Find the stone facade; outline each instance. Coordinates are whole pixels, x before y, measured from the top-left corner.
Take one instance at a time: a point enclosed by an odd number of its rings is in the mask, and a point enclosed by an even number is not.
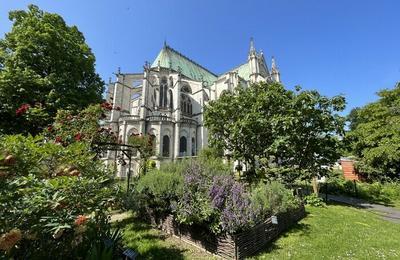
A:
[[[203,114],[204,106],[211,100],[216,100],[225,91],[231,91],[240,84],[247,88],[251,83],[263,81],[273,81],[280,82],[280,74],[273,58],[270,71],[267,66],[263,54],[256,51],[252,40],[247,61],[243,64],[221,75],[215,74],[165,44],[153,63],[145,65],[142,73],[123,73],[119,71],[116,75],[116,82],[109,82],[106,98],[108,102],[113,103],[114,108],[108,118],[105,123],[117,132],[122,143],[127,143],[128,137],[133,134],[149,134],[154,136],[156,145],[156,154],[153,159],[159,165],[165,161],[171,161],[186,157],[196,156],[200,149],[207,146],[207,130],[203,124]],[[118,177],[125,177],[128,167],[127,165],[118,165]],[[108,162],[115,161],[119,155],[113,152],[109,152],[106,159]],[[137,164],[133,159],[132,164],[133,173],[137,172]]]

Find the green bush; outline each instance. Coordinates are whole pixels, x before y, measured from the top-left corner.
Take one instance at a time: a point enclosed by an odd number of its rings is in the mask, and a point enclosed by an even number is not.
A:
[[[285,212],[291,209],[297,208],[300,203],[299,199],[293,195],[292,191],[288,189],[281,183],[276,181],[273,181],[269,183],[265,183],[261,182],[256,185],[253,189],[251,193],[251,201],[255,208],[259,209],[259,210],[263,216]]]
[[[359,182],[357,181],[355,185],[354,182],[349,180],[345,180],[342,176],[338,178],[330,178],[328,184],[329,193],[356,197],[375,202],[387,203],[390,204],[400,200],[400,183],[396,182],[372,182],[374,183]]]
[[[264,221],[270,215],[288,211],[299,207],[301,202],[293,193],[282,184],[276,181],[266,184],[260,183],[251,190],[248,186],[235,180],[231,167],[223,163],[220,158],[212,158],[200,155],[196,160],[185,160],[175,163],[165,164],[161,166],[160,170],[154,170],[140,177],[135,184],[135,188],[132,195],[135,199],[135,203],[132,208],[140,211],[145,210],[157,215],[154,217],[161,217],[166,214],[173,214],[178,223],[190,225],[202,225],[216,234],[224,232],[231,234],[245,230],[257,223]]]
[[[158,170],[152,170],[145,175],[141,176],[136,183],[135,188],[137,192],[140,197],[139,203],[143,203],[139,207],[147,206],[155,210],[159,213],[170,213],[171,209],[170,205],[176,203],[177,199],[182,195],[183,183],[183,177],[181,174],[174,172],[166,172]]]
[[[95,159],[95,154],[90,151],[88,142],[78,142],[65,146],[43,139],[43,137],[26,137],[17,135],[0,137],[0,258],[5,257],[20,259],[56,259],[67,258],[74,259],[85,256],[94,242],[105,236],[110,227],[108,220],[108,209],[114,205],[117,192],[112,185],[113,180],[101,161]]]
[[[315,207],[321,207],[325,206],[325,203],[324,203],[322,198],[321,198],[314,193],[307,196],[305,196],[304,200],[306,204]]]

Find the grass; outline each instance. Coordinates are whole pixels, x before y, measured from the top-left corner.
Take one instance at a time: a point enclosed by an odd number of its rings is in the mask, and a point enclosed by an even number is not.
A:
[[[358,259],[400,259],[400,242],[399,237],[400,225],[383,220],[373,213],[363,210],[340,205],[330,205],[324,208],[317,208],[307,207],[308,216],[293,228],[287,232],[277,240],[268,248],[257,256],[253,259]]]
[[[360,259],[400,259],[400,225],[383,220],[373,213],[363,210],[341,205],[331,204],[324,208],[307,207],[308,216],[274,242],[260,254],[256,255],[253,259]],[[152,229],[146,224],[139,222],[135,219],[129,218],[119,223],[124,229],[124,241],[125,245],[139,252],[142,259],[213,259],[212,256],[195,247],[188,245],[176,238],[163,235],[160,231]]]
[[[116,224],[116,226],[119,226],[123,228],[123,241],[125,246],[131,248],[140,254],[137,259],[169,259],[173,260],[188,259],[218,259],[198,248],[185,243],[174,237],[167,236],[160,231],[152,228],[147,224],[140,221],[132,217],[130,217]]]

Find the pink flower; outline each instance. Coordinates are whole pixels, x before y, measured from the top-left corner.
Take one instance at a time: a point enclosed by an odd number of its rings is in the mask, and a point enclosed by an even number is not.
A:
[[[77,133],[74,137],[74,138],[76,141],[80,141],[83,136],[83,134],[79,133]]]
[[[22,104],[16,111],[16,115],[19,116],[25,113],[29,110],[30,106],[29,104]]]

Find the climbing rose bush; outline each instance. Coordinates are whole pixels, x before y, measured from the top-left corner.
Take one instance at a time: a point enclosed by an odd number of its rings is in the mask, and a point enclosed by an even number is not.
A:
[[[102,105],[92,105],[77,113],[73,113],[67,110],[58,110],[54,123],[48,126],[45,132],[47,138],[65,146],[75,142],[87,142],[91,144],[96,143],[117,143],[118,141],[117,133],[113,132],[111,128],[102,126],[98,123],[106,117],[105,113],[109,110]]]

